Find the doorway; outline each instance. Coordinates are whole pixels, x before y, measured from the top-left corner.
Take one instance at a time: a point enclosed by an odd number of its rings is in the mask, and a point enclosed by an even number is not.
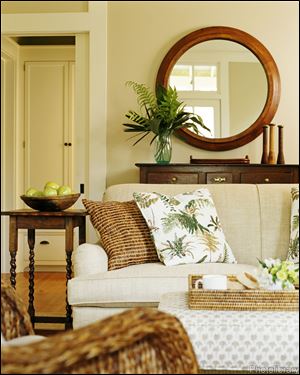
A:
[[[73,160],[74,150],[74,128],[75,48],[74,44],[66,44],[66,37],[44,37],[27,37],[22,40],[20,55],[24,69],[24,192],[31,187],[43,192],[45,184],[51,180],[59,185],[69,185],[75,191],[74,182]],[[37,231],[35,250],[35,265],[37,270],[64,268],[65,263],[64,240],[64,234],[60,231],[48,231]],[[29,253],[27,243],[27,237],[25,234],[24,259],[24,266],[28,265]]]
[[[76,144],[74,136],[75,74],[75,36],[19,37],[5,37],[10,47],[14,46],[16,52],[13,57],[1,50],[1,168],[2,172],[1,185],[1,209],[22,208],[23,204],[18,196],[24,193],[29,186],[36,185],[41,191],[46,181],[56,181],[60,184],[69,185],[78,190],[74,185],[74,148]],[[65,270],[64,235],[60,231],[37,232],[35,252],[35,258],[37,270],[49,267],[53,270]],[[9,272],[8,233],[8,219],[4,216],[1,221],[1,248],[7,250],[1,252],[1,272]],[[23,271],[29,263],[29,259],[26,232],[20,235],[17,263],[18,271]]]

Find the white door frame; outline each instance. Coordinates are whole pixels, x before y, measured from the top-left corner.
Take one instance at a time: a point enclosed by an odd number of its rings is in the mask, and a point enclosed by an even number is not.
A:
[[[2,50],[1,53],[1,210],[8,210],[15,206],[16,196],[15,190],[16,182],[16,169],[15,146],[16,122],[16,62],[15,57]],[[6,216],[1,218],[1,273],[8,272],[10,259],[9,252],[9,240],[8,236],[9,226],[9,218]]]

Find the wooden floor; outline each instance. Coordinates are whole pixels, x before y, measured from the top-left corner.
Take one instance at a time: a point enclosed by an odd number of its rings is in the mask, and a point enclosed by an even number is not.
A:
[[[34,302],[35,314],[38,316],[65,316],[66,296],[66,276],[64,272],[35,272],[34,283]],[[28,289],[29,279],[28,272],[17,273],[16,284],[16,292],[22,299],[28,307]],[[35,332],[43,330],[54,332],[60,331],[64,329],[64,324],[44,323],[36,323],[35,328]],[[2,274],[1,278],[9,281],[9,274]]]

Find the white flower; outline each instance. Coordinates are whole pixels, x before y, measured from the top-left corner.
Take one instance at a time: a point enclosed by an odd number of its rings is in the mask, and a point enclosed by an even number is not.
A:
[[[276,290],[291,290],[295,289],[293,282],[299,278],[299,270],[293,262],[287,261],[282,261],[279,259],[266,258],[262,263],[261,260],[258,269],[257,267],[256,273],[258,282],[261,289]]]
[[[266,259],[264,261],[265,265],[266,263],[267,268],[272,268],[274,264],[274,259],[270,258]]]

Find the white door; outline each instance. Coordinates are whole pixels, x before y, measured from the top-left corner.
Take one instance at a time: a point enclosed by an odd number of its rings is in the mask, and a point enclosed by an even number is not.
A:
[[[70,185],[73,189],[73,149],[74,77],[74,61],[25,61],[25,68],[25,180],[25,190],[31,186],[43,191],[46,181],[54,181],[61,185]],[[44,266],[65,265],[65,244],[63,231],[43,231],[37,230],[35,246],[35,264]],[[28,265],[28,249],[26,249],[24,262]],[[28,238],[25,238],[25,246]]]

